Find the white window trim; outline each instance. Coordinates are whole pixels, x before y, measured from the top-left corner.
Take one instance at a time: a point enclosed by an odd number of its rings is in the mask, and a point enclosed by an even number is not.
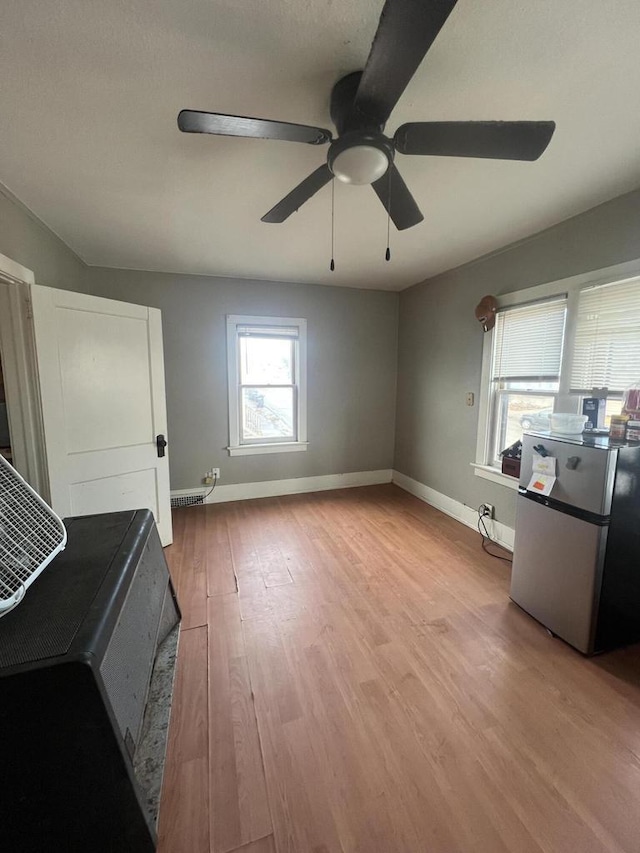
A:
[[[227,449],[230,456],[245,456],[277,453],[306,451],[308,447],[307,434],[307,322],[305,318],[276,317],[247,315],[227,315],[227,357],[228,379],[229,433],[229,445]],[[297,326],[299,331],[297,346],[296,379],[298,390],[297,401],[298,407],[297,418],[298,432],[297,441],[275,441],[271,443],[240,444],[240,434],[238,390],[238,381],[239,369],[238,362],[237,325],[261,325],[273,327],[281,326],[286,327]]]
[[[632,261],[505,294],[498,297],[499,307],[504,308],[567,294],[567,316],[560,391],[558,397],[565,411],[570,411],[574,402],[568,391],[574,337],[577,319],[577,305],[580,289],[605,284],[640,275],[640,258]],[[491,430],[490,384],[491,380],[491,359],[494,331],[484,333],[476,454],[475,462],[471,463],[475,475],[517,490],[518,480],[502,473],[498,468],[488,464],[489,445]]]
[[[493,482],[507,487],[517,491],[519,485],[519,481],[516,477],[505,474],[495,467],[490,465],[475,463],[471,463],[475,475]]]

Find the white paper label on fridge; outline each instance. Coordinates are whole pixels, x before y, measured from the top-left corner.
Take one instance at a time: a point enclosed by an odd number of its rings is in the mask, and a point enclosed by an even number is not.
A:
[[[548,474],[534,472],[527,487],[528,491],[542,495],[547,496],[549,495],[556,481],[556,476]]]
[[[544,457],[534,450],[532,464],[532,469],[534,473],[555,476],[556,472],[556,458],[552,456],[548,456]]]

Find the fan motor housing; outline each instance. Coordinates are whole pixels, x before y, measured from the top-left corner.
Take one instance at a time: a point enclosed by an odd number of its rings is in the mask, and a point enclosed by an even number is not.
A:
[[[330,116],[339,134],[343,134],[346,130],[347,118],[353,104],[360,80],[362,75],[362,71],[356,71],[345,76],[336,82],[332,89],[330,101]]]
[[[352,110],[363,72],[357,71],[344,76],[335,83],[331,92],[330,105],[330,115],[333,122],[340,135],[350,131],[359,129],[374,132],[380,132],[384,130],[385,124],[372,121],[370,116],[360,110],[353,112]]]

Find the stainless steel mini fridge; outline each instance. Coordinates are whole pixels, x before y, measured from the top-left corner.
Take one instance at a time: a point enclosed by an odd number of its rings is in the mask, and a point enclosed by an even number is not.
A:
[[[640,443],[614,442],[605,437],[577,436],[574,440],[547,433],[528,433],[524,436],[517,509],[511,591],[512,600],[558,636],[582,652],[591,654],[640,640]],[[556,483],[547,497],[528,490],[533,472],[534,448],[541,456],[555,458]]]

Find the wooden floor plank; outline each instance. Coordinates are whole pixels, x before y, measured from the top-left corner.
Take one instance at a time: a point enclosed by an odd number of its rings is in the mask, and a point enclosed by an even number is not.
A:
[[[228,506],[223,504],[212,504],[205,507],[207,535],[205,545],[206,558],[207,590],[208,596],[223,595],[237,592],[237,587],[227,521],[229,514]]]
[[[161,813],[161,827],[191,822],[192,849],[244,853],[583,853],[637,853],[640,834],[640,646],[588,660],[549,634],[508,599],[509,566],[481,551],[478,535],[392,485],[218,505],[178,520],[169,563],[188,602],[189,620],[205,619],[209,627],[209,727],[212,743],[203,759],[201,724],[197,750],[185,719],[172,722],[169,768]],[[184,671],[180,689],[202,706],[202,639],[179,655],[196,659]],[[203,551],[216,569],[205,573],[210,597],[204,615],[202,579],[191,569]],[[186,804],[175,791],[185,785],[196,791]],[[182,847],[168,847],[165,828],[163,853],[181,853]],[[239,589],[229,589],[230,565]],[[202,804],[202,775],[210,809]]]
[[[181,632],[170,725],[159,822],[159,853],[209,853],[209,747],[207,657],[208,632],[206,626]]]
[[[183,547],[181,564],[178,582],[178,599],[182,613],[182,631],[206,625],[207,587],[207,551],[206,506],[195,506],[177,510],[186,516],[184,531],[185,542]]]
[[[274,646],[279,657],[283,650],[277,639],[277,632],[268,621],[253,619],[245,622],[245,628],[258,723],[263,751],[277,853],[296,853],[321,849],[329,853],[343,853],[336,824],[327,797],[327,782],[314,751],[315,734],[302,719],[299,699],[286,675],[284,661],[281,660],[279,677],[275,677],[272,655]],[[283,689],[285,683],[289,689]]]
[[[172,511],[173,541],[171,545],[164,548],[164,552],[167,562],[174,587],[177,590],[179,586],[179,578],[186,539],[184,530],[187,517],[185,512]]]
[[[231,852],[233,853],[275,853],[275,847],[273,835],[269,835],[269,836],[247,844]]]
[[[208,602],[209,652],[210,816],[211,850],[215,853],[225,853],[251,841],[256,841],[272,833],[272,828],[260,745],[237,594],[210,597]]]

